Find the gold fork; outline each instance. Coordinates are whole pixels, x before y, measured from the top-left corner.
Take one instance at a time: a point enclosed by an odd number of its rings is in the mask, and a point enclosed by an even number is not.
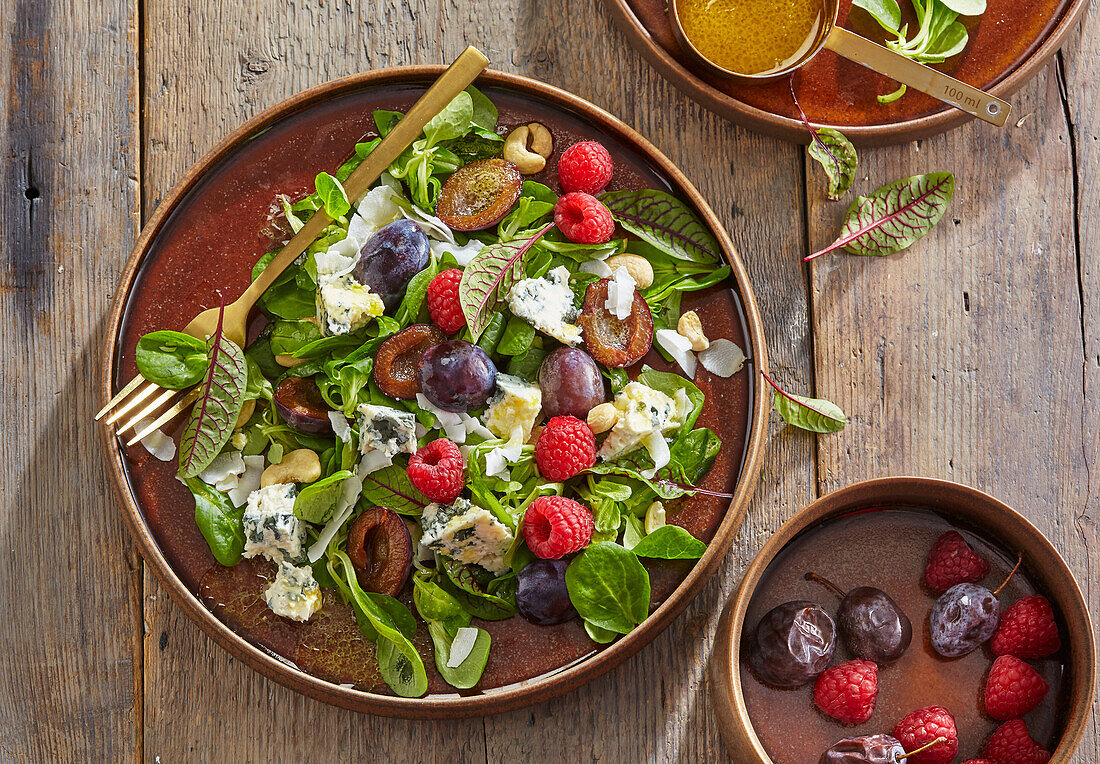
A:
[[[467,48],[432,85],[347,179],[343,184],[349,198],[354,201],[362,197],[386,168],[419,136],[427,122],[449,104],[452,99],[468,87],[487,66],[490,61],[473,46]],[[184,410],[199,397],[198,386],[187,392],[162,388],[137,374],[94,416],[97,421],[108,415],[105,424],[110,426],[148,400],[153,399],[116,430],[117,436],[132,428],[138,431],[125,445],[133,445]],[[304,252],[331,220],[323,208],[318,209],[236,301],[224,308],[223,333],[236,344],[244,346],[248,316],[258,298],[285,269]],[[203,340],[216,331],[219,309],[212,308],[199,313],[182,331]],[[183,397],[161,413],[162,408],[182,392]],[[152,422],[138,429],[140,422],[152,418]]]

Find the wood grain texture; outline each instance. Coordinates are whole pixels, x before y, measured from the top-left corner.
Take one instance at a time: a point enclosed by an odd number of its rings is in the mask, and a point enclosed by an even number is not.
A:
[[[138,742],[140,655],[140,563],[116,506],[95,428],[88,425],[98,406],[89,384],[100,360],[104,318],[119,271],[137,234],[137,189],[135,4],[123,0],[101,3],[96,11],[43,0],[13,0],[0,6],[0,154],[3,170],[0,198],[0,309],[5,327],[7,357],[0,371],[2,447],[0,545],[5,559],[0,598],[6,617],[0,625],[0,761],[124,760],[132,757]]]

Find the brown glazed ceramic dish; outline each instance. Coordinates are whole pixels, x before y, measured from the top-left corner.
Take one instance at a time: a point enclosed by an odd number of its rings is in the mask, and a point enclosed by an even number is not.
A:
[[[1096,649],[1087,606],[1069,569],[1049,541],[1022,516],[989,495],[956,483],[917,477],[895,477],[857,483],[818,499],[783,525],[751,563],[736,593],[728,602],[719,625],[711,665],[711,697],[729,755],[738,762],[773,762],[766,751],[784,747],[799,760],[814,761],[828,746],[847,736],[889,731],[904,714],[922,706],[942,702],[954,712],[960,730],[961,760],[973,756],[996,725],[979,710],[980,687],[991,660],[985,648],[951,662],[936,657],[926,643],[927,615],[934,597],[909,578],[920,577],[931,542],[948,527],[957,527],[993,565],[985,585],[995,587],[1013,565],[1015,552],[1023,552],[1023,567],[1001,594],[1002,608],[1019,598],[1039,591],[1050,599],[1061,629],[1062,649],[1056,656],[1034,663],[1050,683],[1051,691],[1039,708],[1025,716],[1029,730],[1041,744],[1052,746],[1052,762],[1068,762],[1081,740],[1090,713],[1096,678]],[[821,715],[812,705],[812,685],[787,692],[763,686],[741,660],[743,629],[759,620],[762,608],[804,596],[831,609],[837,600],[816,584],[802,580],[804,565],[815,556],[834,575],[874,579],[845,581],[840,586],[881,586],[894,597],[913,622],[913,642],[900,661],[881,669],[879,701],[871,721],[856,728],[847,728]],[[848,553],[838,541],[844,536],[857,537],[866,545]],[[783,724],[798,724],[798,736],[776,737],[777,731]],[[792,752],[803,745],[814,752],[808,759],[805,751]],[[878,561],[866,557],[882,546]],[[813,543],[825,539],[827,553]]]
[[[611,188],[665,188],[692,206],[717,237],[733,275],[722,286],[689,296],[713,335],[729,337],[743,347],[751,360],[744,371],[725,381],[701,372],[696,381],[708,398],[699,422],[716,430],[723,440],[722,452],[701,486],[734,495],[732,501],[704,495],[687,501],[671,519],[710,544],[696,565],[668,563],[651,567],[654,611],[636,631],[601,650],[589,640],[578,621],[551,627],[536,626],[519,617],[482,625],[492,634],[493,646],[479,689],[458,695],[437,676],[424,627],[414,640],[426,658],[430,686],[426,698],[395,698],[379,680],[370,643],[363,642],[348,608],[327,595],[320,616],[302,625],[271,615],[260,597],[267,569],[248,559],[229,569],[216,564],[196,526],[190,494],[174,477],[175,464],[156,461],[140,446],[124,450],[112,436],[104,439],[107,456],[131,530],[148,564],[179,606],[223,647],[255,669],[299,691],[337,705],[377,714],[431,718],[491,713],[541,701],[592,680],[638,651],[681,611],[725,553],[741,521],[759,472],[767,423],[767,398],[753,390],[755,368],[767,370],[762,322],[744,268],[715,215],[682,174],[645,139],[611,115],[561,90],[522,77],[486,72],[476,83],[499,107],[501,125],[509,127],[536,119],[551,128],[557,153],[581,138],[596,138],[608,147],[617,165]],[[202,308],[235,298],[246,287],[253,262],[276,243],[277,193],[297,198],[310,192],[316,172],[338,166],[360,138],[373,132],[372,109],[407,109],[443,67],[407,67],[354,75],[306,90],[248,121],[200,160],[172,190],[147,224],[127,265],[111,315],[100,394],[105,401],[113,389],[134,375],[133,348],[139,336],[154,329],[177,329]],[[531,177],[556,187],[556,173]],[[668,370],[654,352],[644,362]]]
[[[894,103],[882,106],[875,97],[896,90],[894,81],[825,50],[796,75],[796,90],[801,104],[811,122],[839,127],[857,145],[883,145],[926,137],[959,125],[973,118],[913,89]],[[633,45],[674,85],[702,105],[743,126],[790,141],[806,143],[810,140],[793,104],[787,78],[763,84],[748,84],[721,78],[696,61],[677,44],[666,10],[667,0],[605,0],[611,14]],[[964,19],[971,39],[964,51],[936,68],[1007,101],[1059,49],[1082,15],[1088,0],[989,0],[983,17]],[[852,8],[851,0],[840,0],[838,24],[879,43],[885,39],[884,31],[864,10]],[[903,21],[915,29],[911,3],[902,1]]]

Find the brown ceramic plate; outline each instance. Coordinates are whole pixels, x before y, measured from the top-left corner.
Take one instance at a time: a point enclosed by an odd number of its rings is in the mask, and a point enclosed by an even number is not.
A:
[[[811,122],[838,127],[858,145],[882,145],[912,140],[945,131],[973,118],[913,89],[891,105],[880,105],[875,96],[895,91],[897,83],[825,49],[797,74],[796,87],[800,102]],[[793,105],[787,78],[761,85],[730,82],[715,76],[684,52],[674,38],[665,0],[605,0],[613,16],[630,41],[672,83],[690,97],[724,117],[749,128],[795,142],[808,143],[808,136]],[[1059,49],[1082,15],[1088,0],[988,0],[987,11],[978,19],[965,19],[971,40],[963,52],[937,67],[965,82],[1008,100]],[[863,9],[852,8],[851,0],[840,0],[839,24],[878,42],[885,38],[881,29]],[[911,3],[901,0],[906,22],[913,23]]]
[[[597,677],[642,648],[682,610],[725,553],[740,523],[756,481],[766,434],[767,397],[755,392],[751,367],[729,379],[718,379],[701,370],[696,381],[708,397],[700,421],[720,434],[724,447],[702,486],[734,495],[732,500],[702,496],[686,501],[672,519],[710,544],[697,564],[652,566],[654,611],[642,626],[610,646],[599,650],[576,621],[554,627],[536,627],[520,617],[482,625],[492,633],[493,649],[479,688],[459,696],[437,676],[423,625],[416,639],[429,671],[429,695],[415,700],[392,696],[377,674],[371,645],[361,638],[348,608],[327,596],[320,615],[303,625],[270,614],[261,598],[266,569],[247,559],[231,569],[217,566],[195,524],[190,494],[174,477],[174,463],[157,462],[141,446],[125,450],[109,435],[104,443],[125,514],[144,557],[176,602],[216,641],[246,663],[286,685],[327,702],[371,713],[425,718],[490,713],[546,699]],[[155,329],[179,328],[200,309],[242,293],[256,258],[273,247],[276,194],[299,197],[309,192],[316,172],[338,166],[359,139],[373,131],[373,109],[406,109],[443,68],[412,67],[359,74],[312,88],[262,113],[228,136],[184,176],[148,222],[127,265],[111,316],[101,390],[103,397],[135,373],[132,352],[138,336]],[[690,204],[717,236],[733,274],[726,284],[689,297],[714,336],[726,336],[743,346],[756,368],[767,368],[761,320],[742,264],[712,211],[680,172],[646,140],[617,119],[575,96],[526,78],[486,72],[477,83],[500,109],[500,124],[508,127],[536,119],[551,128],[557,153],[580,138],[597,138],[610,149],[618,167],[611,188],[665,188]],[[666,369],[655,353],[645,361]],[[534,177],[554,186],[557,177]]]
[[[925,705],[943,703],[956,714],[960,735],[960,760],[974,756],[996,724],[982,713],[976,703],[992,655],[987,647],[951,661],[934,656],[927,641],[927,614],[933,598],[920,584],[924,560],[933,540],[950,526],[963,532],[993,566],[984,586],[996,587],[1022,551],[1023,567],[1001,594],[1002,608],[1021,597],[1041,592],[1053,603],[1063,647],[1053,657],[1033,662],[1051,684],[1051,691],[1041,706],[1024,717],[1030,733],[1053,752],[1051,762],[1069,762],[1083,735],[1090,715],[1097,670],[1094,636],[1087,605],[1068,566],[1044,535],[1016,511],[989,495],[958,483],[918,477],[893,477],[857,483],[820,498],[790,519],[771,537],[747,569],[737,592],[730,598],[720,621],[711,662],[711,697],[729,753],[736,762],[773,762],[767,751],[804,745],[816,746],[813,759],[842,737],[890,731],[903,715]],[[816,584],[802,580],[805,563],[816,555],[842,571],[825,575],[875,576],[875,580],[845,581],[844,586],[877,585],[892,593],[913,621],[913,641],[900,661],[881,669],[878,704],[870,721],[853,729],[831,721],[811,707],[812,686],[786,691],[763,686],[741,662],[743,628],[758,622],[763,612],[783,600],[806,598],[826,605],[836,601]],[[784,735],[779,727],[793,722],[784,715],[797,720],[798,736]],[[773,706],[797,704],[794,714],[777,713]],[[798,754],[785,754],[776,762],[811,760]],[[855,550],[840,540],[855,537],[864,545]],[[824,540],[827,553],[814,552],[814,541]]]

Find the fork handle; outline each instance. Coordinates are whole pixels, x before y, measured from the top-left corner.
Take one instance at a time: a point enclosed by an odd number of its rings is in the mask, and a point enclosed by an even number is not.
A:
[[[344,182],[344,187],[350,200],[354,202],[364,195],[387,167],[419,136],[427,122],[449,104],[451,100],[468,87],[487,66],[490,61],[477,49],[470,45],[429,88]],[[318,209],[234,304],[251,306],[287,267],[302,254],[332,220],[323,207]]]

